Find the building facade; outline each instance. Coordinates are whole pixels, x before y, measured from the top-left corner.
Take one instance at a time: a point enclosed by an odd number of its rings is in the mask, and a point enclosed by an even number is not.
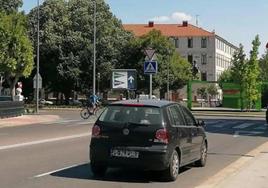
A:
[[[152,21],[147,24],[125,24],[124,27],[125,29],[134,33],[134,35],[138,37],[148,33],[153,29],[161,31],[163,35],[168,37],[174,45],[177,51],[183,58],[187,59],[190,63],[198,68],[200,72],[202,81],[217,81],[220,75],[224,70],[228,69],[231,65],[231,59],[234,53],[237,49],[237,47],[221,37],[215,34],[215,32],[210,32],[198,27],[192,25],[185,21],[181,24],[154,24]]]

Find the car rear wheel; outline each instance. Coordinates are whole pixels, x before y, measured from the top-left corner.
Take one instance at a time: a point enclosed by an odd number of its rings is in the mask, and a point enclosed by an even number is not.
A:
[[[91,170],[94,176],[99,177],[100,177],[104,176],[107,170],[107,166],[103,165],[101,165],[91,164]]]
[[[195,165],[199,167],[204,167],[206,165],[207,155],[207,145],[204,141],[201,147],[200,154],[200,159],[197,161],[196,161]]]
[[[179,173],[180,163],[180,159],[178,154],[176,150],[174,150],[172,154],[170,159],[169,166],[166,170],[163,171],[164,175],[164,180],[169,181],[174,181],[176,180]]]

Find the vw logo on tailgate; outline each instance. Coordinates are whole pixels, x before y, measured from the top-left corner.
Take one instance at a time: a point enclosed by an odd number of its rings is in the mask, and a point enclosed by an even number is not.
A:
[[[124,128],[123,131],[124,136],[125,135],[129,135],[130,132],[128,128]]]

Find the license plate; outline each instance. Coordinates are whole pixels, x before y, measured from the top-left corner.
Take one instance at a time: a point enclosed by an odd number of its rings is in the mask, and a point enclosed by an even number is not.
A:
[[[139,158],[139,152],[134,151],[124,150],[112,149],[111,152],[111,156],[114,157],[130,158]]]

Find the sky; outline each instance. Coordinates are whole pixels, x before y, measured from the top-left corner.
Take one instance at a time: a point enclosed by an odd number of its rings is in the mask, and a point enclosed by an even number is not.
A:
[[[244,45],[246,54],[248,54],[252,48],[251,42],[257,34],[260,36],[261,43],[260,54],[264,54],[266,45],[268,41],[268,0],[191,0],[104,0],[110,7],[112,13],[125,24],[131,24],[136,23],[145,24],[149,21],[153,21],[156,23],[180,23],[184,20],[188,20],[191,24],[195,25],[198,19],[198,26],[208,31],[215,31],[215,33],[238,47],[240,43]],[[37,0],[23,0],[24,4],[22,8],[27,13],[37,4]],[[44,0],[40,0],[41,4]]]

